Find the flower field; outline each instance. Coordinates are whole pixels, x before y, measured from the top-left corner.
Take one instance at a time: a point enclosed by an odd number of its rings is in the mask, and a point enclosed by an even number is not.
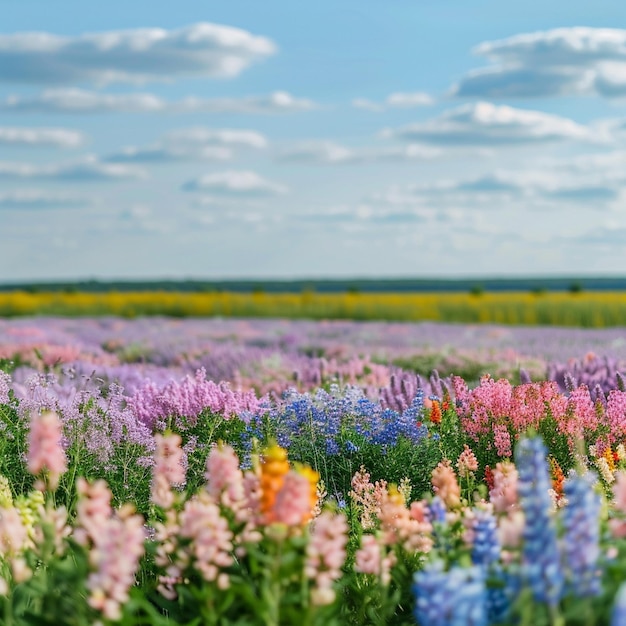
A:
[[[285,317],[295,319],[319,319],[424,321],[565,326],[595,328],[626,326],[626,294],[622,291],[588,291],[472,292],[364,293],[357,292],[321,293],[305,289],[300,292],[284,293],[210,291],[202,292],[148,291],[123,292],[113,291],[95,293],[75,291],[0,291],[0,316],[11,317],[31,315],[84,316],[119,316],[129,318],[150,315],[164,315],[182,318],[219,316],[232,317]]]
[[[0,321],[0,620],[4,624],[294,625],[552,625],[626,624],[626,357],[626,343],[621,329],[528,328],[507,326],[216,319],[20,318]]]

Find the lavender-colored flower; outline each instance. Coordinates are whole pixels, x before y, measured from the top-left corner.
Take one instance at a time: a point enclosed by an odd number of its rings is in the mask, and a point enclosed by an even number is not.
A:
[[[547,452],[541,438],[524,438],[517,445],[516,457],[519,475],[518,488],[520,503],[526,521],[523,533],[523,566],[525,581],[530,587],[536,600],[556,607],[562,595],[564,584],[558,549],[555,525],[551,515],[552,504],[549,492],[551,484],[546,458]]]
[[[588,472],[582,475],[572,473],[565,482],[564,493],[567,503],[563,511],[563,524],[565,531],[563,549],[568,581],[568,587],[574,595],[581,597],[596,596],[601,592],[601,571],[598,566],[599,552],[601,497],[594,489],[597,479],[594,473]]]
[[[485,575],[483,568],[476,566],[465,568],[455,566],[445,572],[443,562],[435,561],[415,574],[413,589],[416,601],[414,615],[421,626],[488,626]]]
[[[442,499],[438,496],[434,496],[429,503],[426,511],[426,515],[429,522],[434,523],[444,523],[446,519],[446,515],[447,511],[446,507]]]

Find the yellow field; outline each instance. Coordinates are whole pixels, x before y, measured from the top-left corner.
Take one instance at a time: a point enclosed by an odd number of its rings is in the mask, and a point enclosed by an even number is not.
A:
[[[320,319],[391,320],[409,321],[430,320],[453,322],[489,322],[506,324],[598,327],[626,325],[626,292],[551,292],[539,294],[517,292],[472,294],[464,293],[386,293],[382,294],[362,293],[325,294],[312,292],[287,294],[249,293],[213,293],[130,292],[86,293],[49,292],[33,293],[16,291],[0,294],[0,316],[6,317],[30,315],[95,316],[109,315],[131,317],[146,315],[187,316],[279,317]]]

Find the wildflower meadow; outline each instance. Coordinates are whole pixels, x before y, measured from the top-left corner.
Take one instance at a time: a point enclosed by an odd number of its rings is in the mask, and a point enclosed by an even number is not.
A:
[[[0,612],[3,624],[306,625],[555,625],[626,624],[626,395],[624,359],[617,331],[571,331],[551,344],[520,329],[458,327],[458,350],[437,342],[436,324],[423,328],[430,345],[420,345],[420,327],[350,323],[289,323],[222,320],[167,321],[24,319],[1,322],[0,402]],[[535,341],[543,347],[531,358],[521,352]]]

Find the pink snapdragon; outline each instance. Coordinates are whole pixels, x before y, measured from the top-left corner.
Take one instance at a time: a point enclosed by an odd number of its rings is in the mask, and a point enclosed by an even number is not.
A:
[[[234,511],[240,511],[244,505],[245,495],[243,474],[239,466],[239,459],[231,446],[222,444],[212,447],[207,459],[205,477],[207,481],[207,489],[213,500]]]
[[[57,414],[49,410],[39,415],[32,414],[28,439],[27,467],[30,473],[36,475],[46,470],[47,485],[54,491],[58,485],[59,478],[67,469],[67,461],[65,453],[61,447],[62,433],[62,426]],[[39,490],[44,490],[43,484],[38,484]]]
[[[464,478],[472,474],[478,470],[478,462],[474,453],[466,443],[464,449],[459,456],[457,463],[458,472],[460,477]]]
[[[432,525],[426,520],[424,503],[413,503],[410,509],[406,506],[403,496],[393,487],[384,495],[381,507],[380,518],[383,543],[389,546],[399,544],[409,553],[421,552],[426,553],[430,551],[433,545],[432,530]]]
[[[444,460],[437,465],[437,467],[433,470],[431,480],[435,494],[439,496],[448,508],[454,508],[460,505],[460,488],[454,471],[449,460]]]
[[[90,592],[89,605],[98,610],[109,620],[119,620],[122,614],[121,607],[129,601],[129,589],[134,583],[140,560],[144,552],[144,543],[145,535],[143,526],[144,520],[140,515],[133,514],[134,510],[131,505],[126,505],[118,511],[117,515],[109,518],[93,539],[93,547],[89,553],[90,564],[93,569],[87,580],[87,587]]]
[[[385,480],[376,481],[375,485],[370,482],[370,475],[362,465],[358,472],[356,472],[351,481],[352,490],[349,495],[360,510],[361,514],[361,524],[364,530],[372,529],[376,524],[380,513],[382,500],[387,490],[387,484]]]
[[[397,559],[394,552],[387,549],[376,536],[369,534],[363,534],[361,538],[361,543],[359,548],[355,554],[355,563],[354,568],[356,572],[378,576],[382,584],[385,586],[389,585],[391,578],[391,570],[397,561]]]
[[[220,570],[229,566],[234,562],[231,554],[233,547],[233,534],[229,528],[228,521],[221,516],[219,508],[207,492],[201,492],[198,496],[186,502],[183,510],[180,515],[180,536],[191,540],[191,544],[188,549],[194,560],[195,567],[207,582],[216,582],[220,588],[226,588],[229,583],[227,575]]]
[[[300,525],[310,518],[312,512],[310,483],[307,477],[295,470],[291,470],[285,475],[283,485],[276,495],[275,502],[272,510],[273,514],[273,521],[291,526]]]
[[[502,514],[507,513],[518,508],[518,496],[517,492],[518,474],[517,470],[514,464],[508,461],[498,462],[493,472],[493,479],[494,483],[493,487],[490,491],[490,501],[494,507],[494,512]]]
[[[77,490],[79,498],[77,506],[77,526],[74,532],[74,538],[82,545],[89,545],[102,532],[113,512],[111,505],[112,494],[106,482],[101,479],[96,481],[92,484],[81,476],[77,480]]]
[[[183,485],[186,480],[184,465],[185,454],[181,447],[182,440],[178,434],[173,433],[168,435],[156,434],[155,439],[156,448],[152,482],[151,501],[158,506],[169,509],[174,503],[174,495],[171,489],[173,485]]]
[[[348,526],[345,515],[324,511],[313,521],[309,540],[306,550],[305,575],[315,583],[311,593],[312,604],[318,606],[331,604],[335,599],[334,582],[341,577],[341,570],[346,558],[346,547],[348,539]]]

